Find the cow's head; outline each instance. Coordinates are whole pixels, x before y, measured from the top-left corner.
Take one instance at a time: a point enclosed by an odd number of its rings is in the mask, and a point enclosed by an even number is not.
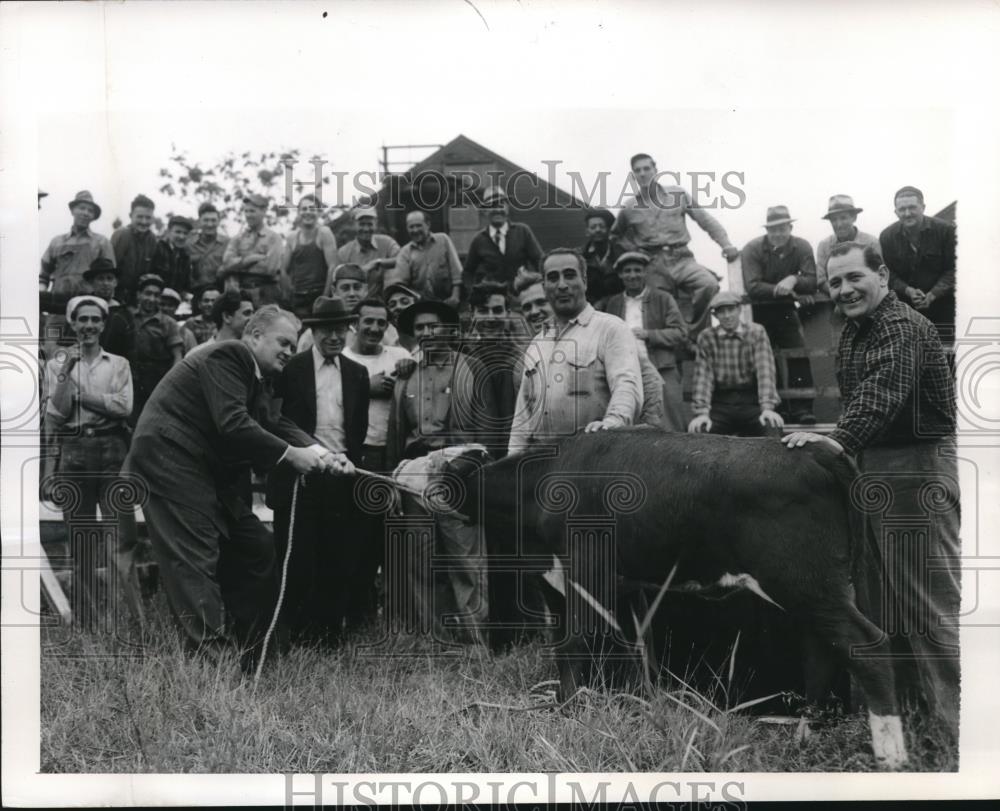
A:
[[[470,514],[477,500],[472,495],[477,492],[476,486],[479,470],[492,460],[485,447],[477,444],[448,447],[432,452],[423,457],[403,462],[395,470],[393,476],[405,488],[412,493],[420,493],[424,506],[431,512],[454,512],[469,520],[475,520],[475,514]]]

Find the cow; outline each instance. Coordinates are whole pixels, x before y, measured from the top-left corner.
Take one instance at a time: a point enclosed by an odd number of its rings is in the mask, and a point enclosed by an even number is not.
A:
[[[600,626],[628,626],[632,617],[613,617],[617,579],[661,584],[669,579],[677,588],[713,591],[741,586],[779,607],[799,623],[810,643],[804,672],[806,699],[819,702],[828,692],[839,661],[858,683],[867,704],[876,760],[882,768],[900,768],[907,760],[885,635],[855,605],[852,578],[863,552],[860,525],[851,505],[851,488],[858,471],[849,457],[819,443],[791,452],[775,439],[752,439],[700,434],[675,434],[642,427],[581,434],[485,465],[480,451],[453,455],[448,473],[461,481],[452,508],[495,532],[502,527],[518,538],[517,554],[548,567],[546,599],[566,630],[556,650],[561,696],[567,697],[591,678],[594,657],[605,654],[612,639]],[[613,541],[608,533],[609,515],[615,531]]]

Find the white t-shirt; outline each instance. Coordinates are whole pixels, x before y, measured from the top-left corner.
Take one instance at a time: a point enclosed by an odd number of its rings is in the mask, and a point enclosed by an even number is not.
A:
[[[383,345],[382,352],[376,355],[365,355],[346,348],[343,351],[344,356],[365,366],[369,374],[369,379],[381,372],[392,374],[398,360],[412,356],[404,347]],[[370,400],[369,413],[369,424],[365,444],[376,447],[386,446],[389,420],[392,398],[372,398]]]

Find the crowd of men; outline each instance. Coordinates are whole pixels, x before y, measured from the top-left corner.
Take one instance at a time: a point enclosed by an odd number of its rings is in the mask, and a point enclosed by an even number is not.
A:
[[[660,185],[653,157],[639,153],[630,162],[640,193],[617,214],[594,208],[583,213],[580,248],[541,246],[529,226],[512,221],[504,189],[491,186],[482,197],[485,223],[462,260],[448,234],[432,232],[428,212],[409,212],[405,246],[379,232],[375,208],[355,209],[356,237],[340,246],[313,196],[300,199],[294,229],[284,238],[264,224],[270,200],[252,193],[242,200],[243,228],[231,239],[220,231],[220,213],[209,201],[199,206],[197,221],[172,215],[162,236],[152,234],[155,204],[141,193],[132,201],[129,223],[107,238],[90,227],[103,213],[88,191],[71,200],[72,228],[52,240],[40,263],[47,434],[59,451],[58,474],[82,488],[67,520],[117,517],[119,533],[114,563],[130,603],[141,614],[130,559],[135,547],[135,516],[108,496],[120,471],[142,476],[150,495],[142,507],[164,590],[190,648],[210,652],[236,637],[251,668],[273,607],[280,560],[294,532],[282,626],[289,639],[333,645],[376,612],[376,573],[406,585],[412,610],[458,643],[485,644],[489,602],[483,533],[453,515],[434,514],[437,549],[456,563],[430,580],[403,563],[404,577],[386,571],[381,518],[358,503],[357,471],[386,474],[452,445],[480,442],[495,459],[579,433],[645,424],[664,430],[781,437],[786,422],[815,424],[809,400],[782,403],[778,389],[812,387],[808,356],[789,360],[787,381],[777,380],[774,350],[804,348],[800,309],[828,295],[846,320],[837,357],[844,412],[829,436],[797,430],[783,437],[789,449],[823,441],[858,458],[863,470],[921,470],[916,485],[895,484],[897,498],[917,503],[919,485],[935,475],[955,490],[948,451],[955,432],[955,388],[942,343],[955,333],[955,226],[925,215],[921,190],[906,185],[893,198],[897,220],[876,238],[857,228],[859,209],[847,194],[832,195],[825,216],[834,232],[816,248],[792,234],[794,220],[785,205],[768,208],[762,234],[739,251],[719,222],[679,187]],[[931,618],[957,613],[958,508],[938,513],[929,555],[949,562],[948,576],[925,588],[920,570],[892,570],[894,594]],[[957,724],[957,635],[947,629],[919,638],[936,652],[919,663],[922,692],[950,723]],[[746,296],[720,290],[719,276],[697,262],[689,247],[689,217],[711,236],[728,262],[741,256]],[[266,499],[274,511],[273,537],[254,516],[251,468],[266,481]],[[78,583],[87,583],[93,553],[73,549]],[[96,611],[83,585],[73,595],[82,621]],[[683,399],[682,366],[694,362],[691,405]],[[190,304],[192,315],[179,322],[179,307]],[[752,304],[753,322],[740,316]]]

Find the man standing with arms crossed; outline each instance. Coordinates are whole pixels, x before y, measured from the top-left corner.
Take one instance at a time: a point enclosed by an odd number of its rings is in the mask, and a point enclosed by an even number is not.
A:
[[[873,246],[847,242],[833,247],[827,268],[831,295],[847,321],[839,343],[836,370],[844,408],[835,429],[826,437],[808,432],[794,432],[781,440],[791,449],[822,441],[857,458],[863,473],[891,491],[891,515],[929,518],[926,534],[883,527],[883,516],[871,516],[880,558],[866,582],[857,583],[860,597],[866,597],[873,621],[890,632],[898,694],[920,697],[958,744],[960,668],[958,626],[960,587],[959,493],[955,453],[956,405],[954,384],[937,330],[928,319],[902,303],[889,288],[890,274]]]

